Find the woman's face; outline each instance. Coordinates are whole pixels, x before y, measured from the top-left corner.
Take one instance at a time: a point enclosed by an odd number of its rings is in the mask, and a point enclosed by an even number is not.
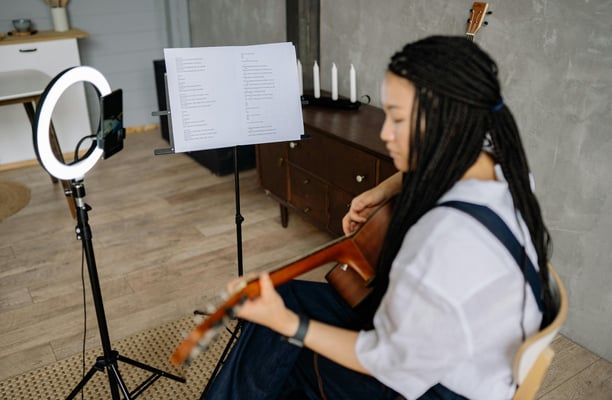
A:
[[[385,120],[380,135],[381,139],[385,142],[388,151],[393,160],[395,167],[402,172],[408,172],[409,139],[411,134],[412,120],[412,114],[415,95],[415,86],[408,80],[390,72],[387,72],[384,79],[381,90],[381,96],[385,113]]]

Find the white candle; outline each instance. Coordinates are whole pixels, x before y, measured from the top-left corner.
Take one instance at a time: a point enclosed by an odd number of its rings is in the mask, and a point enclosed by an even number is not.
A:
[[[331,97],[334,101],[338,99],[338,83],[337,68],[335,64],[336,63],[332,63],[331,78],[332,89],[331,93]]]
[[[320,84],[319,71],[319,67],[317,61],[315,60],[313,68],[313,73],[314,93],[314,97],[316,98],[320,98]]]
[[[299,59],[298,58],[297,63],[298,76],[299,90],[300,96],[304,95],[303,94],[303,76],[302,65]]]
[[[351,63],[350,70],[350,100],[352,103],[356,102],[356,72],[354,67]]]

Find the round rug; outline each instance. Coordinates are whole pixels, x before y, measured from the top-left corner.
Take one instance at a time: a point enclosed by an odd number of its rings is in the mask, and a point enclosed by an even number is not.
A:
[[[0,221],[15,214],[27,205],[30,199],[30,192],[29,188],[19,183],[11,181],[0,180]]]

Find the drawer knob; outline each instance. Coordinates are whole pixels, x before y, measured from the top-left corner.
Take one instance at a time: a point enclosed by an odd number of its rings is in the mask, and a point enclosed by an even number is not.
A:
[[[305,213],[309,213],[311,210],[311,208],[307,207],[303,209],[304,214]]]
[[[289,143],[289,147],[292,149],[294,149],[298,147],[298,143],[293,141]]]
[[[284,162],[284,158],[283,157],[279,157],[277,161],[277,163],[278,167],[282,167]]]
[[[310,180],[306,178],[306,179],[303,180],[304,185],[305,184],[309,184],[310,182]]]
[[[362,175],[356,175],[355,180],[357,181],[355,182],[362,183],[364,180],[365,182],[366,176]]]

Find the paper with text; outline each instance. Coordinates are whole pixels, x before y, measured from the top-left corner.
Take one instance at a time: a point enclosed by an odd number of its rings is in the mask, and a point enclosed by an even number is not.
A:
[[[164,49],[167,77],[170,115],[173,129],[174,151],[179,152],[192,151],[262,143],[298,140],[303,133],[303,124],[295,49],[291,43],[275,43],[263,45]]]

